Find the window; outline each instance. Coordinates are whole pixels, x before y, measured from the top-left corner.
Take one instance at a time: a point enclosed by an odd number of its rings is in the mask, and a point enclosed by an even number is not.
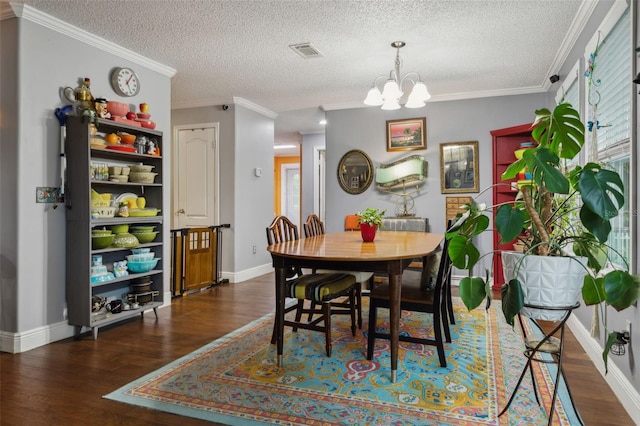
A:
[[[615,251],[611,255],[612,262],[623,265],[623,260],[629,262],[631,258],[630,215],[632,208],[629,204],[628,189],[630,174],[630,160],[631,88],[631,24],[629,8],[624,1],[614,4],[612,11],[592,40],[585,54],[585,74],[587,82],[586,92],[587,130],[586,134],[587,142],[588,160],[605,163],[620,174],[625,186],[625,205],[619,215],[611,221],[612,229],[608,243]]]

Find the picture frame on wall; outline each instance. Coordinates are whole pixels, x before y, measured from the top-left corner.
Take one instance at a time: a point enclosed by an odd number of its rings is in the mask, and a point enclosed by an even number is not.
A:
[[[478,162],[478,141],[467,141],[463,142],[440,143],[440,161],[441,193],[475,193],[479,192]]]
[[[397,151],[420,150],[426,149],[426,117],[417,118],[390,120],[386,120],[387,130],[387,152]]]

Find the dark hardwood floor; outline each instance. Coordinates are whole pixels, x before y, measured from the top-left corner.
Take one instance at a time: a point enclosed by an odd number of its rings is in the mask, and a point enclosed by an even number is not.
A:
[[[158,319],[151,313],[113,326],[100,329],[97,340],[93,340],[89,332],[78,340],[70,339],[57,342],[19,354],[0,353],[0,425],[179,425],[183,426],[209,424],[202,421],[106,400],[102,396],[260,317],[274,309],[274,275],[268,274],[252,280],[237,284],[224,284],[185,297],[174,299],[170,307],[160,309]],[[579,410],[587,425],[634,425],[631,420],[571,334],[568,339],[565,363],[567,375]]]

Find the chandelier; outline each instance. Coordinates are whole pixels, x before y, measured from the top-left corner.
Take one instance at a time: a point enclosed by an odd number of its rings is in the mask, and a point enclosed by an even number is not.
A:
[[[404,77],[400,78],[400,70],[401,62],[399,54],[401,48],[405,46],[405,42],[401,41],[392,42],[390,46],[397,49],[395,63],[395,69],[390,71],[389,76],[381,93],[377,85],[379,80],[387,77],[384,75],[376,78],[364,101],[364,105],[375,106],[380,106],[384,110],[395,110],[400,109],[399,99],[404,95],[402,88],[405,82],[409,82],[413,84],[412,89],[405,104],[406,108],[419,108],[425,106],[425,101],[431,97],[425,84],[417,72],[413,72],[407,73]]]

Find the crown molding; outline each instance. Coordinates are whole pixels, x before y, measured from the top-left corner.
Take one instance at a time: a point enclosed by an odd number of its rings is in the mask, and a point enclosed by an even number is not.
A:
[[[1,2],[0,3],[0,21],[17,17],[17,15],[11,3]],[[21,5],[13,5],[16,7],[20,7],[20,9],[22,9]]]
[[[240,97],[233,97],[233,102],[234,104],[243,106],[249,109],[259,113],[268,117],[274,119],[278,116],[278,114],[268,109],[247,100]]]
[[[77,40],[83,43],[94,47],[157,72],[170,78],[176,74],[176,70],[160,63],[152,60],[130,50],[83,30],[40,11],[28,5],[20,4],[8,3],[15,17],[25,19]],[[3,12],[2,19],[4,19],[5,7],[0,11]]]
[[[572,22],[562,43],[555,58],[549,68],[547,75],[542,83],[542,86],[546,91],[550,89],[552,85],[548,78],[552,75],[557,74],[560,69],[566,62],[572,49],[575,45],[580,35],[585,28],[597,5],[597,1],[582,1],[575,18]]]
[[[240,105],[259,113],[269,118],[274,119],[278,116],[278,113],[272,111],[259,105],[240,97],[233,97],[232,100],[221,101],[220,99],[208,99],[196,101],[192,101],[176,102],[171,104],[171,109],[186,109],[195,108],[212,107],[218,105],[228,104],[232,103],[236,105]]]

